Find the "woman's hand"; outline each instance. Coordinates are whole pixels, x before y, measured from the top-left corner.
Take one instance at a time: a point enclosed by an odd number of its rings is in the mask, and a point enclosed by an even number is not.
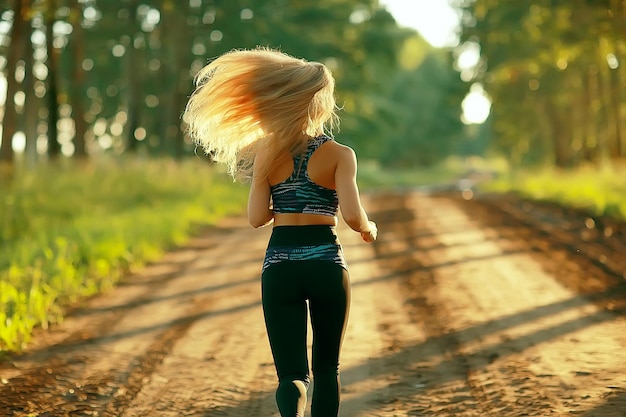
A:
[[[360,233],[363,240],[368,243],[374,242],[377,238],[377,234],[378,232],[376,223],[372,221],[368,221],[369,229]]]

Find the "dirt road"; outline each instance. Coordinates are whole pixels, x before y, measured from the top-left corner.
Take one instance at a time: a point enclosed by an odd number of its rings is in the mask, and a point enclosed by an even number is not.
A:
[[[611,417],[626,416],[626,233],[621,225],[517,201],[473,200],[416,193],[369,195],[366,205],[380,228],[380,241],[368,246],[343,226],[339,230],[351,271],[353,287],[351,315],[342,357],[342,417],[447,416],[558,416]],[[277,416],[273,395],[276,379],[264,330],[260,301],[259,270],[269,230],[251,230],[243,219],[230,219],[193,240],[188,247],[167,254],[162,261],[139,271],[110,293],[94,299],[55,329],[39,332],[27,352],[0,364],[0,416],[168,416],[228,417]]]

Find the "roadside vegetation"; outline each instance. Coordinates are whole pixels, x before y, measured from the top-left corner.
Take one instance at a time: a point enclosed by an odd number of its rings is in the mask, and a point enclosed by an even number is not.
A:
[[[527,170],[505,174],[481,187],[483,191],[503,193],[512,192],[528,199],[553,202],[566,206],[581,209],[593,215],[607,216],[626,220],[626,165],[608,165],[601,168],[586,166],[571,170],[561,170],[553,168],[546,168],[539,170]]]
[[[358,174],[358,179],[359,187],[364,191],[369,191],[393,189],[412,188],[424,186],[442,186],[453,183],[468,169],[459,159],[451,158],[433,166],[425,167],[396,168],[392,169],[384,167],[375,161],[371,160],[363,161],[359,163]]]
[[[95,161],[84,165],[68,164],[64,167],[39,166],[35,171],[19,173],[11,182],[1,182],[0,223],[0,350],[20,350],[29,341],[33,328],[39,325],[44,327],[62,320],[66,308],[87,297],[109,289],[127,272],[160,256],[166,250],[182,244],[204,225],[210,225],[227,215],[241,212],[245,206],[246,190],[198,158],[178,163],[168,160],[140,160],[121,158],[107,162]]]
[[[359,163],[358,181],[360,189],[364,191],[371,191],[395,189],[410,189],[421,188],[436,191],[456,190],[462,188],[464,181],[470,179],[474,182],[484,182],[488,179],[499,176],[501,172],[506,172],[508,166],[505,160],[496,158],[487,159],[478,157],[465,158],[456,156],[450,156],[435,164],[402,168],[392,168],[386,167],[372,160],[366,160]]]
[[[480,158],[466,159],[451,157],[431,167],[399,169],[386,169],[372,161],[366,161],[359,166],[359,187],[366,192],[394,189],[410,189],[421,188],[434,191],[462,191],[466,186],[482,193],[503,194],[512,193],[529,200],[550,202],[582,210],[592,215],[605,216],[626,220],[626,165],[606,164],[600,168],[590,165],[582,166],[572,169],[559,169],[554,167],[536,168],[514,168],[502,159],[484,159]]]

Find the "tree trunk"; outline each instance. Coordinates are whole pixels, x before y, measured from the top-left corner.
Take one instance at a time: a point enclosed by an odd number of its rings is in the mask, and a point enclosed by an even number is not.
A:
[[[595,136],[595,131],[593,123],[593,98],[592,89],[593,77],[590,70],[586,69],[583,76],[583,84],[582,101],[581,105],[582,109],[581,115],[582,135],[582,145],[581,149],[582,155],[582,159],[587,162],[596,162],[597,158],[597,140]]]
[[[131,152],[136,152],[139,143],[135,136],[135,130],[139,127],[140,121],[141,82],[138,72],[144,70],[138,63],[137,51],[135,47],[135,36],[139,31],[137,27],[137,2],[132,2],[129,8],[129,21],[131,33],[130,34],[130,43],[127,50],[127,78],[128,82],[127,91],[127,104],[128,108],[127,127],[127,149]]]
[[[173,108],[170,114],[171,126],[172,134],[170,139],[172,142],[174,157],[181,158],[184,153],[184,136],[181,130],[181,118],[186,100],[192,87],[190,73],[189,75],[190,57],[189,48],[184,48],[176,47],[176,58],[174,70],[175,90],[173,104]],[[190,30],[186,23],[186,17],[189,12],[189,2],[186,2],[182,14],[179,10],[179,21],[177,25],[181,28],[180,33],[176,42],[177,45],[191,45],[193,41]]]
[[[174,6],[172,0],[163,0],[162,5],[162,13],[159,31],[162,46],[161,51],[161,65],[160,72],[161,76],[164,81],[160,98],[160,121],[158,130],[160,139],[159,140],[158,149],[159,153],[168,154],[171,141],[174,134],[172,124],[172,116],[175,106],[175,94],[171,93],[177,90],[178,82],[175,69],[177,65],[177,48],[176,37],[181,29],[176,29],[175,12]],[[173,37],[172,32],[177,35]]]
[[[82,66],[85,58],[83,29],[81,24],[83,7],[79,0],[74,0],[74,2],[70,17],[73,28],[71,41],[73,56],[73,76],[71,91],[71,101],[72,111],[75,127],[74,145],[75,149],[74,156],[82,160],[87,157],[85,138],[87,130],[87,125],[85,119],[85,105],[84,98],[85,72]]]
[[[182,158],[184,151],[184,136],[181,130],[181,116],[183,107],[184,107],[187,95],[182,90],[183,79],[180,81],[181,86],[176,91],[174,99],[174,108],[170,117],[172,118],[172,131],[174,134],[172,136],[174,151],[174,157],[178,159]]]
[[[48,0],[48,9],[46,12],[46,40],[48,76],[48,88],[46,93],[48,108],[48,127],[47,131],[48,141],[48,156],[52,159],[56,159],[60,154],[61,149],[58,140],[58,130],[57,125],[59,118],[58,89],[57,82],[58,60],[58,55],[56,49],[53,44],[53,27],[55,20],[56,4],[56,0]]]
[[[38,156],[37,153],[37,135],[38,137],[37,127],[39,120],[39,111],[40,99],[34,94],[34,78],[33,69],[34,65],[33,47],[31,39],[31,33],[32,29],[31,25],[27,25],[27,30],[25,34],[25,41],[26,52],[24,56],[25,68],[25,76],[23,82],[23,90],[25,94],[24,109],[24,118],[25,122],[23,127],[25,138],[24,160],[27,168],[33,168],[37,163]]]
[[[176,6],[174,0],[162,0],[162,17],[159,29],[162,41],[162,61],[161,74],[166,83],[160,97],[160,109],[161,118],[159,130],[161,137],[159,145],[160,153],[180,158],[184,152],[184,136],[181,131],[181,118],[186,100],[191,90],[189,70],[190,58],[188,48],[180,48],[180,45],[190,45],[192,41],[190,29],[187,25],[186,20],[189,10],[188,2],[183,6]]]
[[[28,5],[28,0],[16,0],[14,7],[14,19],[11,31],[11,43],[8,50],[6,67],[7,67],[6,75],[7,85],[6,99],[4,107],[4,114],[2,122],[2,141],[0,145],[0,164],[12,165],[14,157],[12,147],[12,139],[17,129],[17,114],[14,101],[14,97],[18,90],[18,84],[15,78],[17,63],[23,54],[25,42],[24,36],[25,18]]]
[[[554,161],[555,166],[562,168],[571,167],[571,159],[569,141],[570,140],[568,125],[563,123],[563,119],[559,113],[560,109],[553,103],[551,98],[547,98],[545,107],[551,128],[551,133]]]
[[[610,70],[610,85],[611,87],[609,91],[610,99],[610,114],[611,112],[610,122],[612,127],[611,132],[611,140],[608,148],[610,159],[619,159],[623,154],[624,150],[622,144],[622,113],[621,109],[622,101],[622,89],[621,82],[619,78],[619,74],[617,69],[613,70]]]

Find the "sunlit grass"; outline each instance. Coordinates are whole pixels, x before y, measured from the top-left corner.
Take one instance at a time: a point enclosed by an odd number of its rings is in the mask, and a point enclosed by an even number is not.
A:
[[[385,169],[374,161],[360,161],[358,179],[360,188],[365,191],[392,189],[403,189],[426,186],[436,189],[458,189],[457,183],[461,178],[476,176],[480,179],[475,183],[480,191],[498,193],[515,193],[529,199],[554,202],[562,205],[581,209],[595,215],[603,215],[626,219],[626,165],[606,164],[600,167],[588,166],[570,170],[561,170],[554,168],[532,169],[512,169],[504,160],[474,158],[470,159],[450,158],[432,167],[414,167],[403,169]]]
[[[493,192],[514,192],[531,199],[555,202],[563,205],[575,207],[596,215],[604,215],[626,219],[626,166],[607,165],[600,168],[594,167],[584,167],[573,170],[560,170],[553,168],[548,168],[540,170],[528,170],[509,173],[486,185],[483,190]]]
[[[504,170],[503,162],[495,159],[487,160],[479,158],[460,158],[452,157],[433,166],[417,166],[405,168],[386,168],[381,166],[375,161],[367,160],[359,162],[358,173],[358,180],[359,186],[363,191],[399,188],[408,188],[426,186],[439,186],[452,185],[472,171],[494,172]]]
[[[64,308],[86,297],[111,288],[128,269],[158,258],[165,250],[183,243],[199,226],[214,223],[218,218],[245,210],[246,188],[235,184],[199,158],[179,163],[167,160],[157,161],[124,160],[100,161],[81,166],[43,167],[31,172],[18,172],[11,181],[0,183],[0,319],[0,350],[20,350],[28,342],[33,328],[62,320]]]

